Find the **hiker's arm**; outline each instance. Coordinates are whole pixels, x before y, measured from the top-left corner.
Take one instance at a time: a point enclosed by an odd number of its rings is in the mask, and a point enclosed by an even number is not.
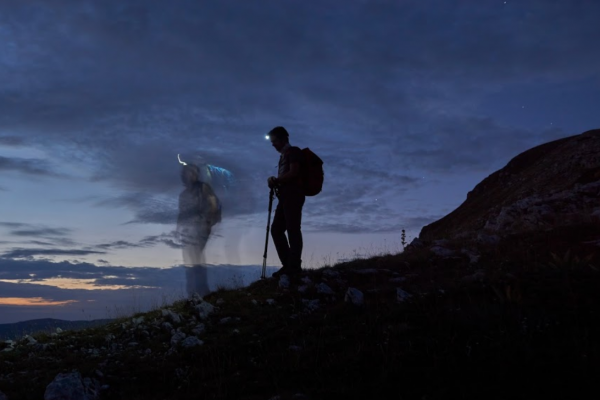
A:
[[[284,174],[280,177],[276,178],[275,182],[278,184],[284,184],[292,180],[298,176],[299,176],[300,172],[300,164],[297,162],[291,162],[289,171]]]
[[[202,192],[203,190],[203,196],[206,200],[208,204],[207,210],[209,214],[209,216],[212,216],[216,211],[218,207],[218,203],[217,200],[216,195],[212,189],[209,185],[203,185]]]

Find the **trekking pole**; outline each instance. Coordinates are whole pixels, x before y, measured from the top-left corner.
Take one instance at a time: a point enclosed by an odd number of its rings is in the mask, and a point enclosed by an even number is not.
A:
[[[270,225],[272,206],[274,195],[274,189],[271,189],[269,195],[268,218],[268,220],[266,230],[266,236],[264,252],[263,257],[263,261],[261,279],[265,279],[266,277],[266,269],[267,253],[269,234],[270,229]]]

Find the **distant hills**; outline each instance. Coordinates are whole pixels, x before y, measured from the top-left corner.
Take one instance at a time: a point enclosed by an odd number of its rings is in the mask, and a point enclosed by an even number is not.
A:
[[[43,319],[37,319],[14,323],[4,324],[0,324],[0,340],[12,340],[17,339],[25,335],[29,335],[42,332],[49,333],[55,332],[57,328],[61,328],[63,330],[78,330],[103,325],[113,320],[110,319],[85,320],[75,321],[71,321],[48,318]]]

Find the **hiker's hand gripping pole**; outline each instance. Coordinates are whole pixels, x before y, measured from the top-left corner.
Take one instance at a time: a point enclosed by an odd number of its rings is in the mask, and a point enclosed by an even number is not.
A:
[[[266,230],[266,237],[263,258],[262,270],[261,279],[265,279],[266,277],[266,268],[267,254],[269,235],[272,206],[275,190],[274,192],[274,188],[271,188],[269,195],[268,218],[268,220]]]

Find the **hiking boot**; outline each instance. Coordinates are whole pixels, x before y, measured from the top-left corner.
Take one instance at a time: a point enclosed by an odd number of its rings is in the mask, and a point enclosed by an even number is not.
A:
[[[283,266],[282,268],[272,274],[273,277],[278,277],[282,275],[286,275],[291,276],[299,274],[302,272],[302,268],[298,267]]]
[[[272,277],[278,277],[281,275],[288,274],[289,272],[288,273],[289,268],[287,266],[283,266],[283,267],[276,271],[272,274]]]

